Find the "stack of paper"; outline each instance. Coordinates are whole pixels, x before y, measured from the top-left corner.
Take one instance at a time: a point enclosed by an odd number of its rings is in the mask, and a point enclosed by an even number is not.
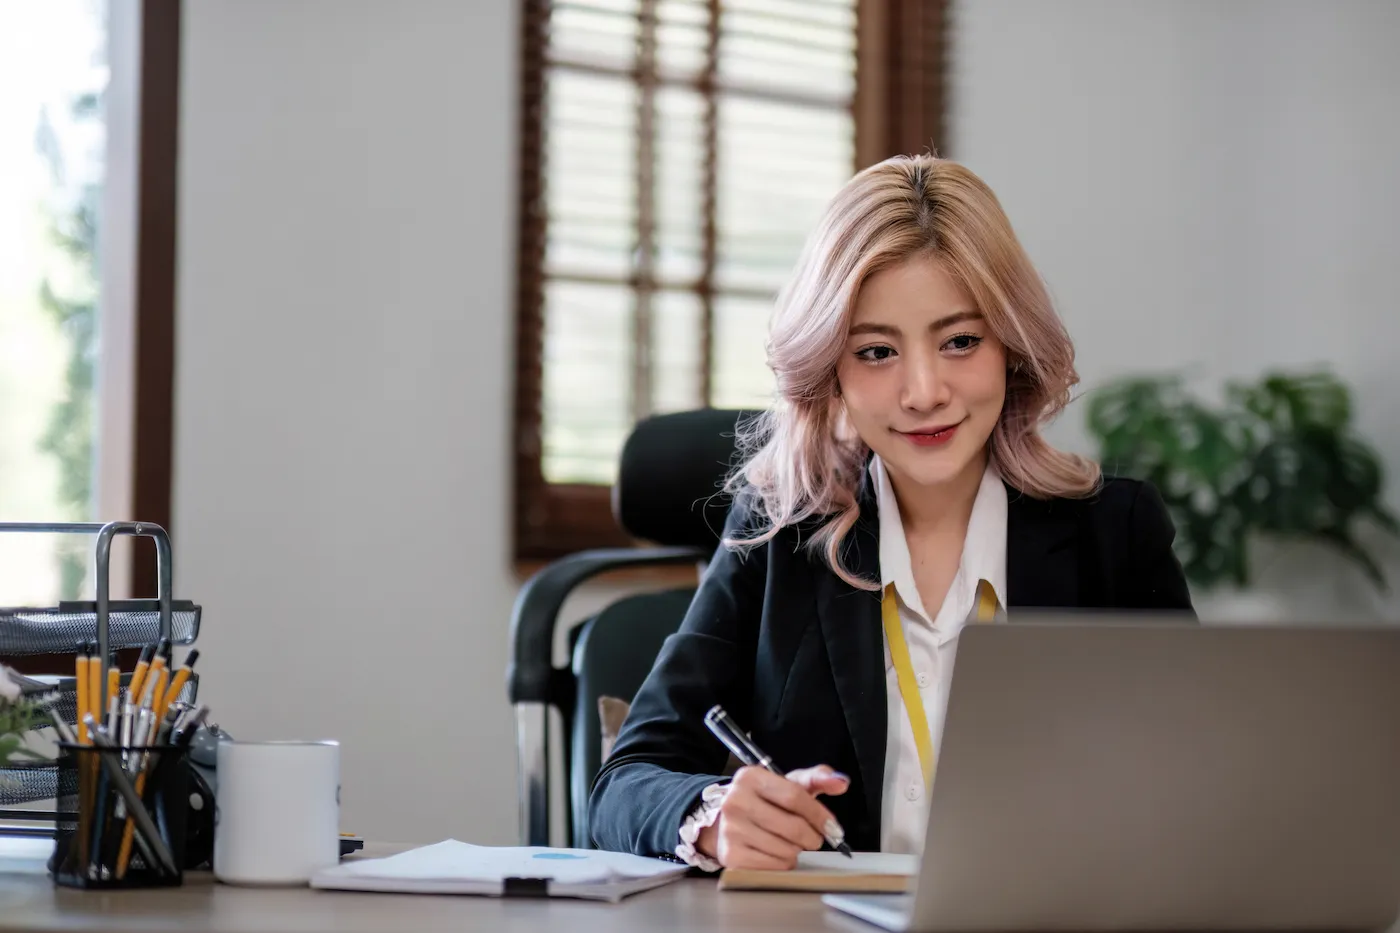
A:
[[[620,853],[590,850],[525,847],[485,847],[449,840],[385,858],[348,861],[318,873],[311,879],[312,888],[403,893],[466,894],[493,896],[518,895],[587,898],[611,901],[676,880],[688,870],[686,865]]]
[[[843,892],[900,893],[908,889],[917,871],[918,861],[914,855],[857,852],[850,859],[838,852],[800,852],[796,868],[788,871],[745,869],[725,869],[720,877],[720,890],[771,890]]]

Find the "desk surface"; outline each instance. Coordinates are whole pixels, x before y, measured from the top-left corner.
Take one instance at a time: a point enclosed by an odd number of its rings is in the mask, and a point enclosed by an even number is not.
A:
[[[611,904],[568,899],[514,900],[468,896],[403,895],[316,891],[309,889],[239,888],[215,883],[209,873],[187,873],[182,888],[115,892],[86,892],[55,887],[45,871],[43,857],[10,849],[11,839],[0,842],[0,929],[31,931],[224,931],[230,933],[399,933],[403,931],[566,931],[570,933],[628,933],[632,931],[767,933],[783,930],[860,929],[854,922],[826,910],[816,896],[792,893],[718,892],[712,880],[687,879]],[[365,856],[385,855],[404,847],[367,846]]]

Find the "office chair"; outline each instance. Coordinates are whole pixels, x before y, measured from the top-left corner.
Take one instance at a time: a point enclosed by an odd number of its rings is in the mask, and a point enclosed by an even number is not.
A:
[[[701,566],[713,557],[730,503],[720,488],[735,459],[735,424],[759,413],[737,410],[705,409],[657,416],[638,423],[624,445],[612,498],[614,517],[628,534],[657,547],[586,550],[553,562],[530,578],[519,592],[512,611],[508,693],[516,714],[522,845],[550,845],[550,809],[549,710],[558,710],[568,734],[562,744],[567,790],[563,801],[571,847],[593,848],[587,820],[587,801],[592,781],[602,763],[599,697],[609,696],[630,702],[647,675],[666,637],[678,629],[696,588],[692,586],[629,595],[569,630],[571,665],[555,668],[552,655],[559,613],[569,593],[593,576],[623,568],[675,565]]]

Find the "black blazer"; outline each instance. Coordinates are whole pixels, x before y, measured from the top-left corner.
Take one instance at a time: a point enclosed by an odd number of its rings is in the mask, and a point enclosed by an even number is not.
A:
[[[668,856],[679,842],[678,829],[706,786],[720,780],[729,753],[702,724],[709,707],[721,703],[784,770],[825,763],[852,777],[846,794],[822,799],[845,828],[847,841],[855,850],[878,851],[887,724],[885,667],[879,593],[857,589],[839,579],[821,560],[799,546],[803,528],[785,528],[769,543],[740,554],[721,547],[711,564],[678,632],[666,641],[591,792],[589,824],[598,847],[652,856]],[[1149,483],[1109,478],[1093,498],[1035,500],[1008,488],[1007,607],[1097,607],[1193,611],[1184,575],[1171,547],[1175,530],[1158,493]],[[861,491],[861,516],[845,542],[846,566],[861,577],[879,581],[878,517],[869,481]],[[731,509],[725,534],[751,529],[750,511],[740,503]]]

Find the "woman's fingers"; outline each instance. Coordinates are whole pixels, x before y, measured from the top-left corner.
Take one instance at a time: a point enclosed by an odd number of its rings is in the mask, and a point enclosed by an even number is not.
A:
[[[814,767],[801,769],[786,774],[787,779],[803,787],[810,793],[831,796],[843,795],[849,788],[850,780],[848,776],[837,771],[826,765],[819,765]]]
[[[829,810],[823,805],[804,787],[786,778],[754,768],[761,777],[752,778],[747,782],[750,789],[768,802],[803,819],[821,836],[831,832],[838,826]]]
[[[737,843],[733,844],[722,843],[718,861],[727,868],[781,871],[791,869],[795,864],[750,848]]]
[[[735,849],[759,854],[774,860],[783,868],[790,868],[795,865],[798,854],[802,849],[799,845],[773,834],[754,822],[743,820],[736,820],[721,829],[722,848],[726,841]]]
[[[821,848],[823,838],[807,820],[772,803],[760,795],[740,793],[730,805],[730,809],[733,814],[777,837],[803,849],[813,850]]]
[[[737,772],[720,803],[720,814],[716,823],[702,832],[702,850],[707,852],[713,844],[715,856],[723,866],[780,870],[794,868],[800,851],[820,849],[826,835],[839,835],[839,829],[829,810],[816,799],[815,793],[840,794],[848,789],[850,780],[825,765],[794,772],[786,778],[761,768],[747,767]]]

